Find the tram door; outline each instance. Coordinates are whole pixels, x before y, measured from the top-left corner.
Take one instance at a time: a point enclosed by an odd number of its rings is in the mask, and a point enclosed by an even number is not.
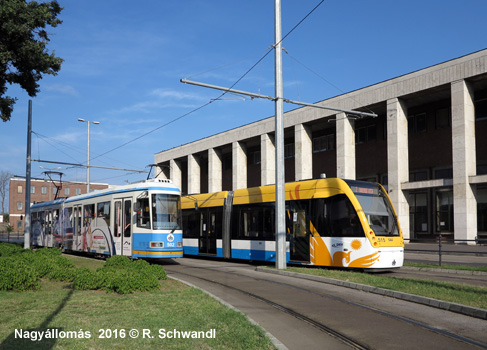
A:
[[[119,255],[132,256],[132,208],[131,206],[132,200],[129,198],[126,199],[116,199],[114,203],[115,213],[114,227],[113,231],[114,235],[115,252],[113,252],[113,255]]]
[[[306,222],[306,211],[303,209],[289,209],[287,217],[287,229],[289,234],[290,244],[290,260],[297,261],[302,261],[309,262],[310,258],[309,243],[309,237]]]
[[[199,246],[199,254],[212,254],[216,255],[217,251],[216,247],[217,231],[217,213],[208,209],[200,209],[200,223]]]

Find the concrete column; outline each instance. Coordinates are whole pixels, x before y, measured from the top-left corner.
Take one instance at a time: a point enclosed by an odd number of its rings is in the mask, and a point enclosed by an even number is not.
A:
[[[208,150],[208,192],[212,193],[213,192],[218,192],[222,191],[222,167],[221,152],[213,148]]]
[[[451,84],[452,120],[452,143],[454,210],[454,238],[471,240],[475,239],[477,232],[477,208],[474,191],[469,182],[469,177],[476,174],[475,120],[474,104],[473,99],[473,91],[465,80],[456,81]],[[463,243],[474,244],[474,242],[458,242]]]
[[[261,185],[263,186],[273,184],[275,183],[275,150],[274,137],[269,134],[262,134],[261,137]]]
[[[405,238],[410,238],[410,229],[409,206],[406,194],[402,189],[402,183],[409,181],[408,127],[407,114],[407,108],[405,104],[396,97],[387,101],[387,137],[388,187],[389,195],[395,208],[404,237]]]
[[[295,180],[298,181],[307,179],[311,179],[313,177],[312,166],[312,135],[311,128],[306,126],[302,124],[298,124],[294,126],[295,140]]]
[[[245,144],[237,141],[232,143],[232,186],[233,190],[239,189],[247,187],[247,160],[246,149]]]
[[[187,156],[188,162],[188,194],[198,194],[202,191],[200,189],[201,177],[201,171],[200,167],[199,160],[194,154],[190,154]]]
[[[355,153],[355,141],[354,122],[347,117],[345,113],[340,113],[337,115],[336,128],[336,136],[337,158],[337,177],[347,179],[356,179]]]
[[[170,163],[170,179],[174,182],[172,183],[180,189],[182,189],[182,171],[180,165],[180,163],[176,160],[171,158]]]

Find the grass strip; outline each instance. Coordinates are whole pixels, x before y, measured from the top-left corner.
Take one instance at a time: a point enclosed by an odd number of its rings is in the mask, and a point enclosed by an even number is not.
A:
[[[404,278],[389,277],[385,275],[368,274],[360,272],[336,270],[298,267],[288,267],[286,271],[301,273],[348,281],[377,287],[436,299],[461,304],[479,308],[487,309],[487,288],[450,283],[438,281]]]
[[[223,305],[203,292],[171,279],[159,280],[160,287],[157,291],[122,294],[108,293],[103,290],[74,290],[72,282],[58,282],[42,278],[36,290],[22,291],[0,291],[0,301],[2,308],[0,315],[0,349],[24,350],[63,349],[145,349],[258,349],[267,350],[275,348],[263,329],[250,323],[245,315]],[[66,255],[77,267],[94,270],[101,267],[105,262],[101,260],[87,259],[78,256]]]
[[[438,265],[439,264],[435,264],[415,263],[407,262],[403,264],[406,266],[410,267],[429,268],[441,269],[450,270],[455,270],[472,271],[487,272],[487,266],[476,266],[454,265],[448,265],[442,264],[442,266]]]

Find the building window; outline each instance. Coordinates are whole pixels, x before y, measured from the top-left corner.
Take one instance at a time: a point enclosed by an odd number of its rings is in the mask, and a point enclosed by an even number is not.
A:
[[[248,159],[248,163],[251,164],[260,164],[261,162],[261,152],[259,151],[255,151],[253,152],[249,152]]]
[[[31,186],[31,194],[35,194],[35,186]]]
[[[23,202],[17,202],[17,210],[22,211],[23,209]]]
[[[476,198],[477,196],[477,228],[479,232],[487,232],[487,188],[478,188]]]
[[[452,179],[453,177],[453,172],[451,168],[446,168],[448,169],[438,169],[434,171],[435,175],[435,179]]]
[[[65,195],[69,195],[70,193],[70,189],[69,188],[65,188]]]
[[[436,232],[453,232],[454,225],[453,218],[453,191],[450,190],[446,191],[436,191],[436,226],[437,224]]]
[[[17,193],[22,194],[23,192],[23,186],[19,185],[18,187],[17,185]]]
[[[22,222],[23,221],[19,220],[17,222],[17,229],[20,230],[22,229]]]
[[[57,187],[54,187],[53,190],[53,194],[56,195],[58,191]]]
[[[435,120],[436,124],[436,129],[449,128],[451,125],[451,117],[450,108],[442,108],[444,109],[440,109],[436,110]]]
[[[293,158],[295,155],[295,150],[294,143],[290,143],[285,145],[284,146],[284,158]]]
[[[426,113],[422,113],[416,115],[408,116],[408,130],[409,134],[413,134],[425,132],[427,131],[426,120]]]
[[[475,101],[474,105],[475,107],[475,119],[478,120],[483,120],[487,119],[487,98],[483,98],[485,99],[482,99]]]
[[[80,195],[81,193],[81,189],[80,188],[76,188],[76,195]]]
[[[230,153],[226,154],[225,153],[222,157],[222,170],[231,170],[232,168],[232,154]]]
[[[42,186],[41,191],[42,194],[47,194],[47,187],[46,186]]]
[[[410,193],[410,229],[413,233],[415,238],[417,233],[428,233],[429,229],[428,224],[428,204],[427,193],[423,192],[424,193]]]
[[[313,141],[313,153],[315,153],[335,149],[335,135],[333,134],[329,134],[331,135],[326,135],[314,138]]]
[[[360,127],[355,130],[355,143],[358,144],[362,144],[376,141],[377,137],[377,125],[368,125],[370,126]]]
[[[410,182],[419,181],[424,181],[429,180],[428,170],[422,170],[420,171],[416,171],[410,172],[409,179]]]

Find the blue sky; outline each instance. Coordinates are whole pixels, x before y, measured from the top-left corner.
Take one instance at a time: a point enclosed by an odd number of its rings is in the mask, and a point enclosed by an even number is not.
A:
[[[49,48],[65,60],[58,76],[46,76],[40,81],[41,91],[33,100],[32,159],[77,163],[86,163],[87,125],[76,120],[82,118],[101,123],[91,127],[91,165],[144,170],[153,161],[155,153],[268,117],[274,114],[274,104],[266,100],[245,100],[230,95],[166,126],[161,127],[221,95],[218,91],[182,84],[181,78],[229,87],[263,56],[274,41],[274,0],[225,1],[221,0],[141,1],[111,0],[97,1],[93,0],[73,1],[61,0],[63,25],[49,30],[52,39]],[[486,0],[445,1],[435,0],[327,0],[283,42],[284,97],[312,103],[405,74],[487,48],[485,22]],[[7,93],[18,98],[11,121],[0,124],[0,170],[25,176],[26,141],[28,96],[16,86],[11,86]],[[274,95],[274,55],[272,52],[237,85],[236,89]],[[317,0],[282,0],[282,30],[285,35],[321,1]],[[144,179],[146,175],[119,171],[91,169],[91,181],[118,184]],[[82,181],[86,180],[86,169],[61,165],[32,162],[32,176],[42,178],[43,168],[61,168],[65,180]],[[295,107],[284,105],[287,110]]]

